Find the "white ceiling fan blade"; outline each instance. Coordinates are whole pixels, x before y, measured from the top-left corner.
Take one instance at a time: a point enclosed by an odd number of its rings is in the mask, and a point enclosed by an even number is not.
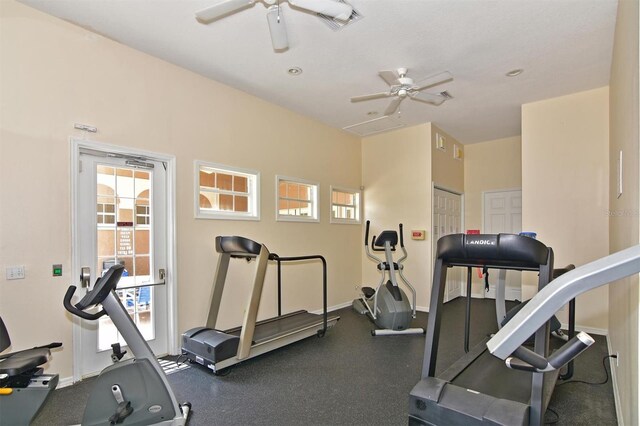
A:
[[[383,98],[391,96],[392,95],[388,92],[381,92],[379,93],[366,95],[356,96],[351,98],[351,102],[357,102],[376,99]]]
[[[289,0],[289,3],[293,6],[332,17],[332,18],[343,21],[347,21],[350,17],[354,9],[348,4],[332,0]]]
[[[390,86],[393,86],[398,84],[398,76],[394,71],[384,70],[386,71],[381,71],[378,73],[381,78]]]
[[[413,95],[411,95],[411,99],[422,102],[427,103],[438,106],[443,103],[446,99],[444,96],[436,94],[422,93],[417,93],[417,92]]]
[[[202,22],[208,22],[222,17],[254,4],[256,0],[223,0],[214,5],[201,10],[195,13],[197,19]]]
[[[396,97],[389,105],[385,111],[384,110],[384,114],[387,116],[393,115],[398,109],[400,105],[400,104],[404,98],[402,97]]]
[[[273,47],[274,51],[282,51],[289,48],[287,33],[282,12],[277,5],[269,7],[267,14],[267,18]]]
[[[449,82],[453,80],[453,76],[448,72],[444,72],[442,73],[428,77],[417,82],[418,87],[414,87],[414,90],[419,91],[442,84]]]

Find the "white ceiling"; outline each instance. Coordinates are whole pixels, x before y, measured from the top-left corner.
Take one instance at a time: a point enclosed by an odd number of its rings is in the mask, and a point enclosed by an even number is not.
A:
[[[289,6],[284,0],[281,8],[287,26],[290,49],[276,54],[271,47],[265,5],[261,3],[206,25],[195,20],[194,13],[220,0],[20,0],[26,4],[94,31],[132,47],[340,129],[381,116],[390,99],[351,103],[349,97],[385,91],[389,86],[377,75],[378,71],[406,67],[415,80],[445,71],[452,73],[455,81],[435,88],[448,91],[454,98],[438,107],[405,99],[396,119],[406,126],[432,121],[463,143],[473,143],[520,134],[520,104],[608,85],[617,5],[617,0],[346,0],[364,17],[335,32],[315,15]],[[505,77],[506,71],[523,67],[524,73],[514,78]],[[302,68],[303,74],[289,76],[287,70],[294,66]],[[366,115],[375,110],[379,115]]]

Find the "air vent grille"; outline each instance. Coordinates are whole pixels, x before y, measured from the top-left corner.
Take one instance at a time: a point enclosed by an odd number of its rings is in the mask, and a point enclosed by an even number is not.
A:
[[[345,130],[356,134],[360,136],[366,136],[390,130],[404,126],[404,124],[397,121],[389,116],[385,116],[353,125],[342,128]]]
[[[338,31],[345,26],[350,24],[362,18],[363,17],[354,7],[352,13],[347,21],[334,20],[334,18],[318,13],[317,16],[334,31]],[[347,4],[344,0],[338,0],[339,2]]]

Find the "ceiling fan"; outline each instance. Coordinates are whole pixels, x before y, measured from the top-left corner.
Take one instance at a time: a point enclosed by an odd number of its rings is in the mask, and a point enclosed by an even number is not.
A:
[[[203,23],[208,23],[241,10],[250,6],[254,5],[257,1],[261,1],[268,6],[267,12],[267,16],[273,48],[276,51],[283,51],[289,48],[287,34],[280,6],[280,0],[220,0],[215,4],[195,13],[197,20]],[[353,11],[353,7],[341,1],[331,0],[286,0],[293,7],[317,13],[342,21],[348,21]]]
[[[385,115],[393,115],[398,109],[402,101],[406,98],[438,106],[452,97],[445,92],[435,94],[427,93],[420,93],[424,90],[452,81],[453,77],[448,71],[422,79],[416,84],[413,79],[407,76],[408,68],[399,68],[395,71],[380,71],[378,74],[390,87],[389,91],[372,94],[352,97],[350,102],[358,102],[389,97],[395,97],[384,112]]]

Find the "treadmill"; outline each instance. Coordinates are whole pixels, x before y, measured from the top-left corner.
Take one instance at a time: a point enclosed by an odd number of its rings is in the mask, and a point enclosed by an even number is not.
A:
[[[564,273],[549,283],[553,273],[553,250],[530,237],[506,234],[492,235],[468,235],[456,234],[441,238],[438,243],[422,377],[410,394],[409,425],[541,425],[560,369],[595,342],[587,333],[581,332],[560,347],[549,356],[549,319],[563,306],[586,291],[640,272],[640,245],[630,248]],[[447,268],[453,266],[485,266],[501,269],[530,270],[539,272],[539,292],[507,323],[491,338],[479,345],[442,373],[436,376],[435,371],[443,296]],[[535,339],[533,350],[523,345],[533,334]]]
[[[217,236],[215,244],[216,250],[219,254],[208,316],[205,327],[197,327],[184,332],[182,336],[182,354],[191,361],[207,367],[216,373],[225,368],[248,359],[314,335],[322,337],[330,327],[334,326],[341,317],[334,315],[329,315],[327,311],[327,281],[326,260],[320,255],[285,257],[270,252],[265,245],[240,236]],[[323,313],[315,314],[303,310],[282,314],[281,303],[281,263],[309,260],[321,260],[323,270]],[[241,326],[223,331],[215,329],[230,260],[230,258],[256,262],[252,289]],[[278,316],[256,322],[267,268],[269,260],[277,262],[278,290]]]
[[[558,370],[542,373],[536,373],[505,368],[503,362],[490,354],[486,349],[487,338],[469,351],[460,359],[440,374],[436,375],[436,363],[447,270],[454,266],[535,271],[539,273],[538,290],[542,288],[552,280],[554,257],[553,250],[542,243],[530,237],[508,234],[491,235],[487,234],[474,235],[452,234],[438,240],[423,365],[422,379],[412,390],[410,398],[410,424],[471,425],[492,424],[507,425],[542,424],[545,411],[558,375]],[[549,352],[549,326],[546,321],[535,333],[534,351],[546,358]]]

